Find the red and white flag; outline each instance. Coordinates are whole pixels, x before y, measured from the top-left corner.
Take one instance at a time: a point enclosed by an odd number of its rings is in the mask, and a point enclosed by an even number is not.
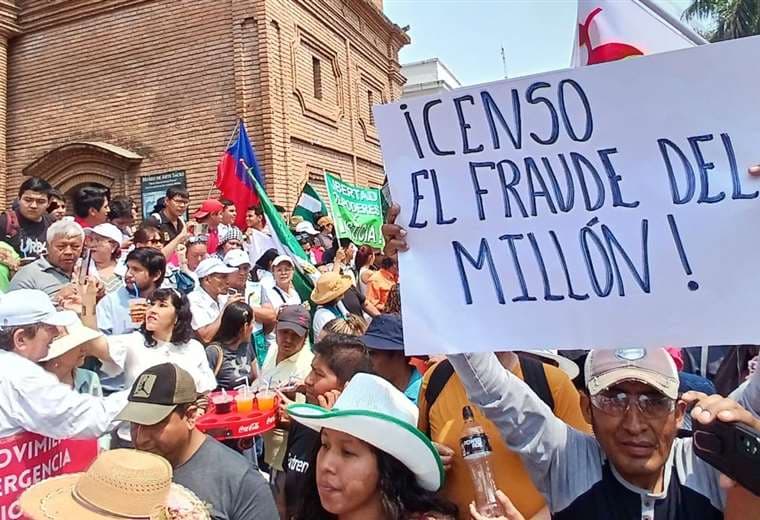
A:
[[[578,0],[577,26],[572,65],[576,67],[685,48],[707,43],[707,41],[660,7],[652,0]]]

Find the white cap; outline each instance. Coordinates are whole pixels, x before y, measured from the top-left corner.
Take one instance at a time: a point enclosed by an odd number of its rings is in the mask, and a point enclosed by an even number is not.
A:
[[[66,333],[56,338],[50,345],[47,356],[39,360],[41,362],[50,360],[65,354],[71,350],[87,342],[97,338],[103,335],[101,332],[87,327],[77,318],[76,323],[66,327]]]
[[[123,240],[123,233],[114,225],[110,223],[103,223],[90,228],[85,229],[85,234],[96,234],[103,237],[113,241],[119,244],[121,244]]]
[[[649,385],[671,399],[677,399],[679,387],[679,377],[677,368],[672,358],[664,348],[653,348],[649,349],[635,348],[613,350],[591,350],[586,359],[584,373],[587,388],[591,397],[622,381],[636,381]]]
[[[293,261],[289,256],[285,255],[280,255],[276,257],[275,258],[272,263],[272,267],[274,267],[284,262],[287,262],[291,264],[291,266],[294,266]]]
[[[197,267],[195,273],[199,279],[204,278],[213,274],[229,274],[237,271],[237,268],[227,266],[218,256],[211,256],[201,261]]]
[[[306,233],[310,235],[318,235],[319,233],[314,227],[312,223],[308,221],[304,221],[297,224],[295,228],[296,233]]]
[[[70,326],[78,321],[77,315],[72,311],[57,311],[48,295],[42,291],[33,289],[19,289],[7,293],[0,298],[0,327],[11,327],[29,325],[37,323],[43,323],[56,326]]]
[[[245,251],[238,249],[233,249],[228,251],[224,258],[224,262],[227,266],[237,268],[242,265],[247,264],[251,265],[251,262],[249,256]]]

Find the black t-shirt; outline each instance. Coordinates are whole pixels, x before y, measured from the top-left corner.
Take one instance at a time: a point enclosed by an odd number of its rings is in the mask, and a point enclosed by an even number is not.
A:
[[[287,518],[291,518],[297,511],[299,504],[299,499],[303,494],[303,490],[309,485],[306,481],[306,474],[314,460],[315,451],[320,439],[320,434],[314,430],[293,421],[288,435],[287,450],[283,468],[285,472],[285,494],[287,506]]]
[[[351,286],[342,298],[342,302],[348,312],[359,316],[363,316],[363,306],[366,298],[361,294],[355,286]]]
[[[24,217],[19,211],[14,211],[18,222],[18,229],[14,230],[12,225],[9,225],[8,212],[4,212],[0,213],[0,235],[3,241],[11,245],[21,258],[36,259],[47,252],[47,230],[50,224],[50,218],[44,214],[42,220],[38,222],[32,221]]]
[[[169,219],[164,210],[163,210],[158,213],[154,213],[146,220],[145,225],[149,225],[158,228],[161,234],[161,240],[165,243],[167,243],[174,239],[180,233],[184,227],[182,220],[178,219],[176,228]]]
[[[246,378],[251,382],[251,363],[255,358],[255,354],[253,348],[250,343],[242,345],[235,351],[222,348],[223,354],[223,360],[219,371],[216,376],[219,388],[230,390],[246,382]],[[212,371],[215,367],[218,359],[218,351],[214,346],[210,345],[206,347],[206,354]]]

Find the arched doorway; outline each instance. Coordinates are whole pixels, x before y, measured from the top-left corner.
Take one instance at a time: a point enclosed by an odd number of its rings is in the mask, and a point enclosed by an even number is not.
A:
[[[105,188],[114,194],[127,194],[131,178],[136,176],[136,170],[142,160],[142,156],[118,146],[102,142],[74,142],[56,148],[46,153],[24,169],[22,173],[26,176],[35,176],[45,179],[58,190],[67,195],[69,202],[71,194],[81,187],[89,185]]]

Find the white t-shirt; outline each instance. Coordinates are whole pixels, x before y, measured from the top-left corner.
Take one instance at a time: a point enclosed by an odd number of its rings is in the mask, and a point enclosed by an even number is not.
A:
[[[341,301],[337,305],[337,310],[342,316],[337,316],[333,311],[325,307],[320,306],[315,312],[313,319],[313,330],[314,338],[318,337],[325,325],[334,319],[341,317],[346,318],[350,314]]]
[[[269,234],[259,230],[254,229],[249,237],[247,246],[246,248],[251,261],[251,265],[255,265],[256,261],[269,249],[278,249],[274,241]]]
[[[282,305],[300,305],[302,302],[300,296],[292,285],[287,292],[275,285],[270,288],[266,288],[266,294],[276,313]]]
[[[187,296],[189,302],[192,315],[192,320],[191,325],[193,330],[197,330],[214,322],[221,313],[223,302],[221,297],[215,300],[199,285],[191,292]]]
[[[208,364],[204,347],[194,338],[183,344],[177,344],[156,340],[156,345],[152,347],[146,345],[145,337],[139,331],[128,334],[107,337],[109,354],[113,362],[105,362],[102,369],[106,374],[114,376],[124,372],[126,380],[126,384],[130,387],[141,373],[151,367],[164,363],[173,363],[187,371],[194,379],[198,393],[204,393],[215,389],[217,385],[216,379]]]

